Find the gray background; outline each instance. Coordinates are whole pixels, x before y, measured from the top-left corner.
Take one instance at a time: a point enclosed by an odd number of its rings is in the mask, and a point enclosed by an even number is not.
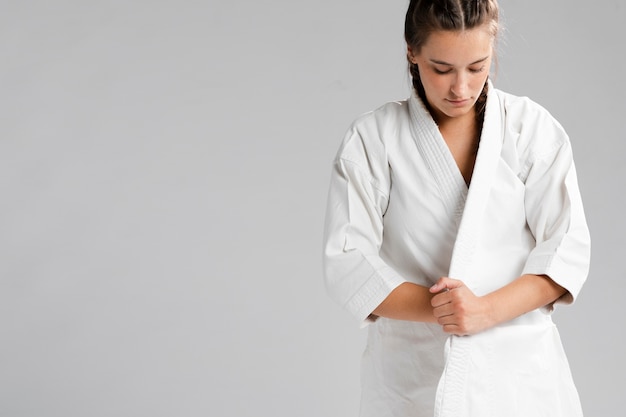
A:
[[[355,416],[358,402],[358,366],[365,331],[325,295],[321,277],[321,231],[331,161],[348,124],[359,114],[410,94],[401,29],[407,1],[153,1],[4,0],[0,4],[0,405],[0,416],[318,416]],[[531,97],[549,109],[570,132],[594,243],[591,274],[577,304],[555,312],[587,416],[613,416],[621,407],[626,374],[623,330],[624,254],[624,124],[617,121],[625,111],[624,52],[619,29],[626,17],[624,3],[614,1],[501,1],[505,32],[500,44],[495,85],[510,92]]]

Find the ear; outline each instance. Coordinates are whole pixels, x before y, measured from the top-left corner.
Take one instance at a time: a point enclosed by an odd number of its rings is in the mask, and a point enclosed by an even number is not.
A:
[[[417,64],[417,60],[416,56],[413,51],[413,49],[409,46],[407,46],[407,56],[409,61],[413,64]]]

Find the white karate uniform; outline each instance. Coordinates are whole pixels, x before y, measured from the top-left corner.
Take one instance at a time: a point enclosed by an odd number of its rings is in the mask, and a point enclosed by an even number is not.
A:
[[[380,318],[372,322],[367,316],[401,283],[410,282],[429,287],[444,275],[461,280],[478,296],[490,293],[524,274],[546,274],[569,292],[557,302],[570,303],[575,299],[588,275],[590,240],[578,187],[569,139],[559,123],[542,107],[526,98],[515,97],[495,89],[490,82],[484,124],[469,190],[431,115],[416,95],[405,101],[389,103],[357,119],[347,133],[334,162],[329,193],[324,242],[324,274],[329,295],[369,328],[362,364],[362,417],[537,417],[575,417],[583,415],[556,327],[550,317],[552,306],[539,309],[476,335],[462,337],[446,335],[439,325]]]

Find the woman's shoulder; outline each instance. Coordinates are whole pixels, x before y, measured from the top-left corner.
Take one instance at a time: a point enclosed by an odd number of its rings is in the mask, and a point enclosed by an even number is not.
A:
[[[510,139],[515,139],[519,150],[523,148],[535,155],[550,152],[568,142],[569,138],[562,126],[545,107],[527,96],[519,96],[496,89],[495,91],[500,103],[505,134]]]
[[[355,118],[349,126],[341,145],[338,157],[348,158],[355,153],[361,155],[368,154],[381,156],[386,153],[386,149],[390,141],[397,137],[399,132],[407,126],[410,119],[407,100],[388,102],[375,109],[362,114]]]
[[[405,120],[409,120],[408,100],[404,100],[400,101],[390,101],[372,110],[358,116],[351,124],[351,128],[363,129],[374,128],[378,129],[383,128],[387,128]]]
[[[515,95],[498,89],[494,89],[502,106],[506,112],[506,116],[514,122],[525,122],[529,123],[536,122],[540,122],[546,120],[551,120],[556,121],[549,111],[543,106],[529,97],[525,96]]]

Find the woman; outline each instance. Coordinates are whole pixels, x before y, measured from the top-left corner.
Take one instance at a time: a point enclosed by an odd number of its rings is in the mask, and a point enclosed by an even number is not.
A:
[[[498,6],[495,0],[411,0],[406,16],[405,37],[414,90],[409,100],[387,104],[357,119],[348,131],[335,160],[331,179],[325,231],[324,270],[329,294],[369,328],[362,366],[362,393],[361,416],[438,416],[445,417],[582,416],[581,407],[551,314],[554,304],[573,302],[587,276],[589,264],[589,235],[578,189],[570,142],[562,127],[537,103],[496,90],[488,79],[498,27]]]

